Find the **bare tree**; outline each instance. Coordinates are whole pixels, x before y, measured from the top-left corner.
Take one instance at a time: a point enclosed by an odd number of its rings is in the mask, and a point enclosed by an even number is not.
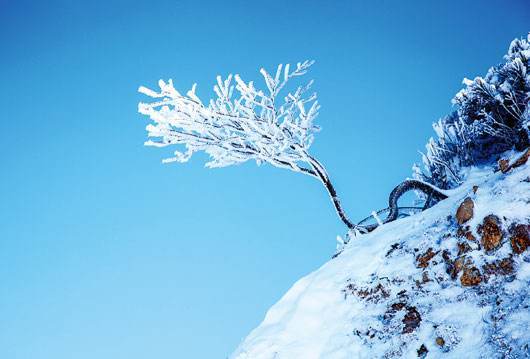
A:
[[[271,75],[265,69],[260,70],[266,86],[266,90],[257,89],[253,82],[245,82],[237,75],[230,75],[224,80],[218,76],[214,90],[218,97],[204,104],[196,94],[196,84],[183,96],[174,87],[172,81],[159,81],[160,92],[140,87],[139,92],[157,100],[150,103],[139,103],[139,112],[148,116],[153,121],[146,128],[151,139],[145,145],[161,147],[172,145],[181,145],[184,149],[176,150],[173,156],[163,162],[187,162],[195,152],[202,151],[208,153],[211,159],[205,166],[210,167],[221,167],[242,163],[249,160],[255,160],[258,165],[264,162],[317,178],[325,187],[340,219],[350,229],[356,228],[343,209],[340,200],[325,168],[316,158],[308,153],[318,128],[313,123],[318,114],[319,106],[316,93],[310,91],[313,80],[288,92],[285,87],[291,79],[305,75],[314,61],[299,62],[292,71],[289,64],[278,66],[275,74]],[[279,93],[285,93],[282,100]]]

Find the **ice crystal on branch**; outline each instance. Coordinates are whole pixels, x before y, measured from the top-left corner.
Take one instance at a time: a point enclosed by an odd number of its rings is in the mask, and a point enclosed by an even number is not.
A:
[[[259,164],[266,162],[278,167],[302,173],[319,179],[326,189],[330,197],[339,217],[350,230],[356,227],[346,216],[336,192],[323,165],[308,153],[318,128],[313,123],[318,114],[319,106],[316,93],[310,92],[312,81],[297,87],[292,91],[286,91],[286,86],[291,79],[305,74],[314,61],[307,61],[297,64],[293,71],[289,65],[279,65],[274,75],[263,69],[259,70],[264,80],[266,89],[258,89],[253,82],[245,82],[237,75],[229,75],[225,80],[217,76],[217,84],[213,87],[217,97],[205,105],[195,93],[196,84],[184,96],[175,89],[171,80],[167,82],[159,81],[160,92],[140,87],[140,92],[157,100],[150,103],[139,103],[139,112],[148,116],[153,122],[147,126],[148,135],[151,139],[145,145],[161,147],[172,145],[179,145],[185,149],[175,151],[173,156],[164,162],[187,162],[195,152],[203,151],[209,154],[211,159],[206,165],[210,167],[222,167],[254,160]],[[285,93],[282,100],[280,93]]]
[[[170,145],[183,145],[184,149],[175,151],[173,156],[164,162],[187,162],[195,152],[204,151],[210,155],[211,159],[205,166],[210,167],[222,167],[253,160],[259,164],[263,162],[297,171],[308,172],[303,163],[308,163],[308,151],[313,141],[313,135],[318,129],[313,123],[318,114],[319,107],[315,93],[310,92],[312,81],[298,87],[294,91],[286,93],[283,99],[279,96],[288,82],[294,78],[304,75],[313,63],[311,60],[300,63],[292,70],[289,64],[277,66],[276,74],[272,75],[262,68],[261,72],[267,89],[258,89],[253,82],[246,82],[238,75],[229,75],[224,81],[219,75],[214,90],[217,97],[204,104],[196,94],[196,84],[184,96],[175,89],[171,80],[167,82],[159,81],[160,92],[140,87],[139,92],[158,100],[150,103],[140,103],[139,112],[150,117],[153,122],[146,127],[151,140],[146,145],[162,147]]]

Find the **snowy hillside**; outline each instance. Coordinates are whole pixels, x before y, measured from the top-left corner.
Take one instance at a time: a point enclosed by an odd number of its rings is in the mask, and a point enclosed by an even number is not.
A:
[[[530,169],[524,156],[515,169],[505,166],[519,159],[522,153],[511,153],[501,165],[503,172],[494,166],[470,169],[464,184],[447,192],[450,197],[422,213],[387,224],[370,233],[355,238],[335,257],[319,269],[298,281],[267,313],[262,323],[249,334],[232,356],[237,359],[256,358],[366,358],[436,357],[455,358],[503,357],[510,358],[530,357],[530,251],[529,246],[530,203]]]

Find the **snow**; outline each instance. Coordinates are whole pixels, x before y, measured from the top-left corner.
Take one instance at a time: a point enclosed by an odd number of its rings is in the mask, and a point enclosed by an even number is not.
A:
[[[478,269],[483,265],[512,255],[508,232],[509,226],[514,223],[530,223],[530,208],[528,201],[530,166],[523,166],[505,174],[495,172],[493,167],[474,168],[468,171],[466,183],[448,192],[449,198],[422,213],[387,224],[370,233],[359,236],[344,245],[342,252],[317,270],[298,281],[267,313],[262,323],[248,335],[232,355],[233,359],[306,358],[384,358],[419,357],[422,344],[428,350],[426,358],[530,357],[530,300],[528,296],[530,280],[530,250],[513,257],[515,271],[513,275],[493,275],[477,286],[464,288],[458,278],[450,278],[442,254],[444,249],[454,257],[459,240],[454,216],[459,205],[467,196],[475,202],[474,217],[467,223],[474,236],[480,238],[476,229],[486,215],[494,214],[500,218],[505,232],[502,246],[493,253],[485,253],[477,243],[470,243],[472,250],[466,254]],[[409,333],[404,333],[404,318],[414,312],[413,307],[421,317],[421,322]],[[426,268],[418,268],[416,257],[426,252],[429,247],[436,253]],[[444,345],[436,344],[436,338],[443,338]],[[404,307],[394,311],[392,305]],[[426,272],[429,281],[423,281]],[[476,193],[471,188],[478,186]]]

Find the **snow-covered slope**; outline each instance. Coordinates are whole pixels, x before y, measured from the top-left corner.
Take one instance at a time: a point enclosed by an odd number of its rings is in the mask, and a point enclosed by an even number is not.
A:
[[[530,165],[524,165],[504,173],[491,168],[472,169],[463,185],[449,192],[450,197],[423,213],[382,226],[371,233],[354,238],[338,256],[299,281],[269,310],[261,324],[249,334],[232,356],[236,358],[361,358],[442,357],[453,358],[530,357],[530,249],[526,250],[530,220]],[[468,209],[462,208],[458,221],[455,213],[467,197]]]

